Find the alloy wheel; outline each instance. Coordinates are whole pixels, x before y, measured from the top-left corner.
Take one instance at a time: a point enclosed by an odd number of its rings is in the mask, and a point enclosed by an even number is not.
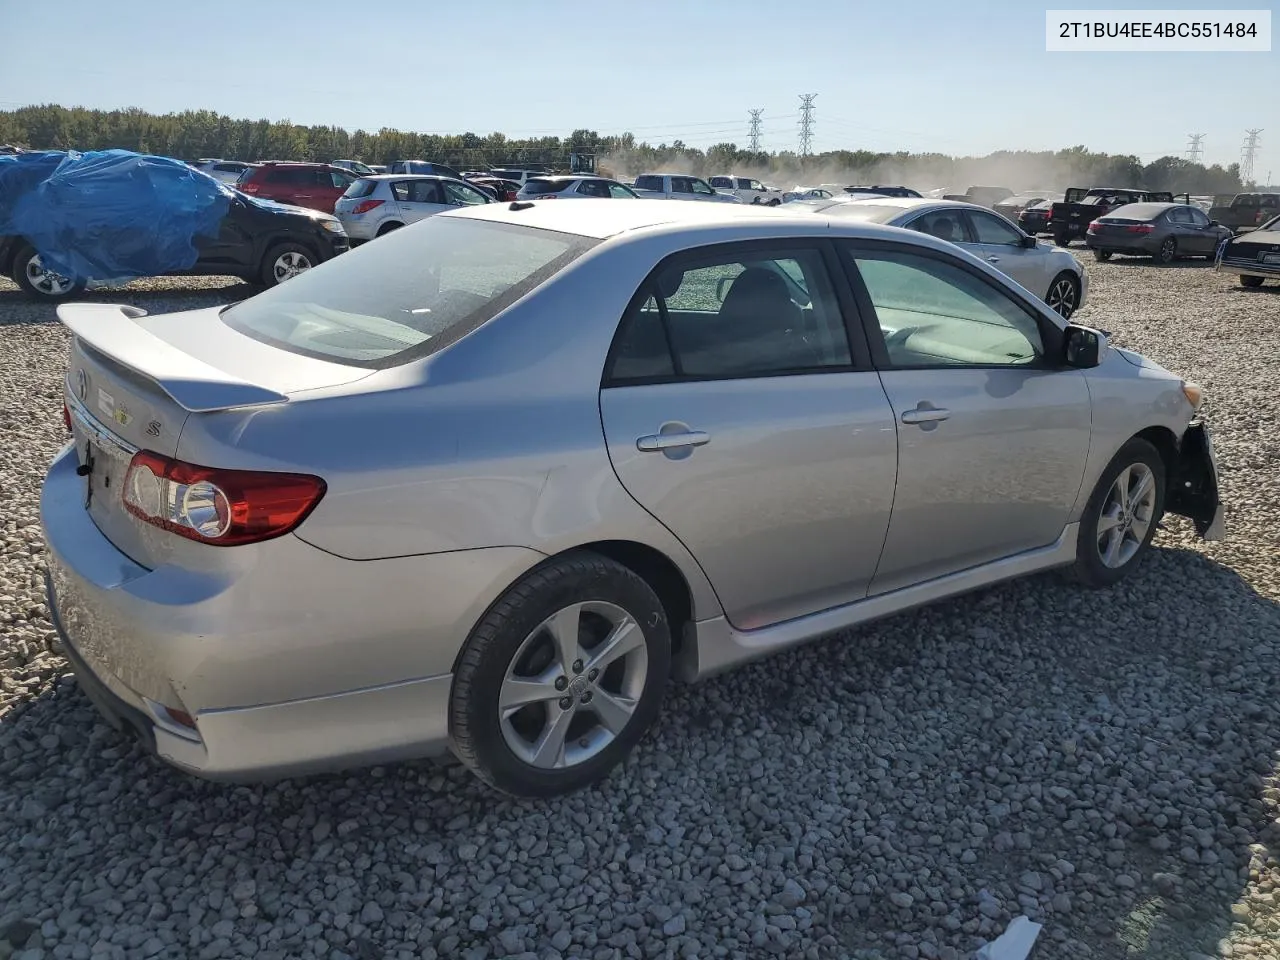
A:
[[[282,282],[310,269],[312,265],[309,259],[304,254],[294,251],[290,251],[279,255],[273,265],[273,273],[277,283]]]
[[[531,766],[547,769],[560,769],[577,766],[597,755],[618,737],[629,724],[643,694],[649,666],[645,635],[637,622],[621,607],[603,600],[569,604],[540,623],[518,647],[499,690],[497,709],[503,739],[515,755]]]
[[[25,269],[26,277],[31,286],[47,296],[56,297],[64,296],[74,288],[74,281],[60,274],[45,268],[41,257],[37,254],[28,259]]]
[[[1099,517],[1096,533],[1096,540],[1101,562],[1108,567],[1116,570],[1128,563],[1138,552],[1145,542],[1154,518],[1157,493],[1155,478],[1151,469],[1145,463],[1134,463],[1121,471],[1111,486]]]
[[[1065,319],[1070,317],[1076,308],[1077,296],[1075,285],[1068,277],[1062,277],[1053,284],[1046,299],[1047,305]]]

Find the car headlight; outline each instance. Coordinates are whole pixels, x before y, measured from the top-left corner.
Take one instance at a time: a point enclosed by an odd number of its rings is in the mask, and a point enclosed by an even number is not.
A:
[[[332,233],[339,234],[345,234],[345,229],[339,220],[321,220],[320,224],[322,228]]]
[[[1188,381],[1183,381],[1182,386],[1182,390],[1186,398],[1191,405],[1194,411],[1199,411],[1204,399],[1204,391],[1201,385],[1197,383]]]

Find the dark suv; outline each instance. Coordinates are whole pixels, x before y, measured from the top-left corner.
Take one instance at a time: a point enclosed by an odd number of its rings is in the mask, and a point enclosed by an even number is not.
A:
[[[246,170],[235,186],[241,191],[255,197],[332,213],[336,202],[358,177],[350,171],[329,164],[294,162],[266,162]]]
[[[224,275],[238,277],[250,283],[271,286],[348,250],[350,241],[337,218],[320,213],[292,211],[273,204],[265,204],[245,195],[234,195],[216,238],[196,237],[193,242],[200,255],[192,267],[168,275]],[[72,281],[44,269],[39,253],[23,237],[0,237],[0,273],[10,276],[28,296],[46,300],[61,300],[82,291],[85,281]]]

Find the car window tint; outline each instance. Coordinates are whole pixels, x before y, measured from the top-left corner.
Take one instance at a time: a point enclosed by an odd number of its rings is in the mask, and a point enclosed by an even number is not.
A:
[[[656,294],[650,294],[625,317],[613,349],[609,379],[618,382],[643,380],[673,376],[676,371],[664,327],[660,305]]]
[[[1021,242],[1021,235],[1010,225],[993,215],[975,212],[971,211],[969,215],[977,243],[1019,246]]]
[[[374,191],[378,182],[370,179],[358,179],[351,184],[343,194],[344,198],[362,198],[371,195]]]
[[[329,181],[327,185],[344,190],[353,182],[353,178],[345,174],[340,173],[336,171],[330,171],[328,175]]]
[[[914,254],[895,252],[875,257],[858,252],[855,261],[877,315],[891,365],[899,367],[928,367],[966,365],[995,366],[1031,364],[1043,355],[1042,339],[1035,318],[1009,297],[954,264]]]
[[[1188,224],[1192,222],[1192,218],[1189,208],[1182,206],[1173,208],[1168,213],[1168,219],[1172,222],[1183,224]]]
[[[1192,220],[1195,225],[1203,227],[1208,225],[1210,221],[1206,214],[1202,211],[1196,208],[1189,208]]]
[[[753,251],[750,256],[729,256],[713,261],[702,260],[687,267],[676,265],[665,268],[656,280],[678,375],[697,378],[764,376],[850,365],[850,349],[839,306],[821,254],[815,250],[770,253]]]
[[[410,202],[440,204],[445,203],[439,180],[421,180],[419,181],[409,181],[407,185]]]
[[[635,198],[634,192],[619,184],[613,183],[608,185],[608,193],[611,198]]]
[[[717,176],[710,179],[710,182],[713,187],[722,188],[732,188],[732,180],[728,177],[721,177]]]
[[[705,181],[697,179],[690,180],[690,188],[694,193],[708,195],[716,193]]]
[[[941,210],[923,214],[908,224],[910,229],[927,234],[955,243],[969,242],[959,210]]]
[[[692,182],[689,178],[679,177],[671,177],[671,192],[689,193],[693,192]]]

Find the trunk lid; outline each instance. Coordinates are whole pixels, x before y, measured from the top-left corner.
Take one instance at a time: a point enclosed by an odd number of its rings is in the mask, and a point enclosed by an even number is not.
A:
[[[73,335],[64,392],[72,423],[72,435],[85,479],[85,508],[104,535],[132,561],[151,568],[163,558],[174,535],[142,522],[125,509],[122,496],[124,478],[133,453],[142,448],[169,457],[175,456],[183,427],[190,416],[240,407],[285,403],[298,392],[352,382],[374,372],[288,353],[239,334],[222,322],[217,308],[151,317],[138,308],[114,304],[66,304],[58,308],[59,318]]]

